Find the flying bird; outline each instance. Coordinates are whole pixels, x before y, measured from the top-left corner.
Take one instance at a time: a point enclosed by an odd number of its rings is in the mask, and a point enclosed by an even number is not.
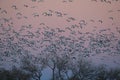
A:
[[[69,2],[72,2],[74,0],[69,0]]]
[[[111,1],[107,1],[107,3],[111,4]]]
[[[27,7],[25,8],[30,7],[28,5],[24,4],[24,7]]]
[[[116,27],[117,32],[120,33],[120,27]]]
[[[80,23],[80,27],[82,30],[83,26],[87,25],[86,21],[84,20],[80,20],[79,25]]]
[[[93,1],[97,2],[97,0],[90,0]]]
[[[30,8],[37,8],[37,6],[33,6]]]
[[[109,19],[113,20],[113,17],[109,17]]]
[[[58,17],[62,17],[62,13],[61,12],[55,11],[55,12]]]
[[[17,19],[21,19],[22,17],[22,15],[19,11],[17,14],[16,12]]]
[[[76,19],[72,17],[67,17],[69,18],[65,20],[68,22],[75,21]]]
[[[27,27],[25,28],[32,29],[32,25],[30,24],[28,26],[24,26]]]
[[[114,12],[113,10],[110,10],[108,11],[109,13]]]
[[[103,21],[102,20],[98,20],[98,22],[103,23]]]
[[[73,0],[64,0],[61,2],[73,2]]]
[[[35,17],[39,17],[39,15],[40,14],[36,13],[31,14]]]
[[[38,2],[43,2],[45,0],[38,0]]]
[[[68,22],[70,22],[70,20],[68,19],[65,20]]]
[[[6,14],[8,13],[6,12],[8,11],[4,10],[2,11],[1,12],[1,13]]]
[[[94,22],[96,22],[92,19],[89,21]]]
[[[69,27],[64,28],[71,31],[73,30]]]
[[[76,25],[71,25],[71,28],[79,28],[79,26],[75,24]]]
[[[17,5],[12,5],[12,8],[16,10],[19,9],[15,6]]]
[[[25,16],[23,17],[26,19],[29,17]]]
[[[69,19],[73,20],[77,20],[75,18],[71,17],[69,17]]]
[[[120,12],[120,10],[116,10],[119,12]]]
[[[20,15],[21,16],[22,15],[19,11],[16,15]]]
[[[31,0],[32,2],[36,2],[38,0]]]
[[[45,23],[40,23],[40,25],[45,25]]]
[[[59,28],[56,28],[58,32],[64,32],[66,31]]]
[[[47,16],[52,16],[52,14],[50,13],[45,12],[43,13],[42,14],[42,15]]]

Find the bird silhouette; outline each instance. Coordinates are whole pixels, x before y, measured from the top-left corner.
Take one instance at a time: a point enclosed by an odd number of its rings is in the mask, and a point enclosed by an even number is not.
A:
[[[36,6],[31,6],[33,7],[29,7],[32,8],[39,8]]]
[[[23,17],[21,13],[19,12],[17,12],[16,15],[17,19],[21,19]]]
[[[110,10],[108,11],[109,13],[114,12],[113,10]]]
[[[44,2],[44,0],[38,0],[38,2]]]
[[[28,17],[26,16],[22,16],[26,19],[28,19]]]
[[[119,12],[120,12],[120,10],[116,10]]]
[[[56,28],[58,32],[64,32],[66,31],[59,28]]]
[[[31,14],[35,17],[39,17],[39,15],[40,14],[36,13]]]
[[[20,15],[21,17],[22,13],[18,12],[17,12],[16,15]]]
[[[69,27],[67,27],[64,29],[71,31],[73,30]]]
[[[110,1],[105,2],[111,4],[111,1]]]
[[[76,25],[71,25],[71,28],[79,28],[79,26],[75,24]]]
[[[109,17],[109,19],[113,20],[113,17]]]
[[[90,0],[93,1],[97,2],[97,0]]]
[[[103,21],[102,20],[98,20],[98,22],[103,23]]]
[[[76,20],[76,19],[72,17],[68,17],[68,19],[73,20],[73,21]]]
[[[45,23],[40,23],[40,25],[45,25]]]
[[[17,5],[12,5],[12,8],[16,10],[19,9],[15,6]]]
[[[38,0],[31,0],[32,2],[36,2]]]
[[[85,20],[80,20],[79,24],[81,29],[84,28],[82,27],[87,25],[87,24]]]
[[[47,16],[52,16],[52,13],[49,13],[45,12],[43,13],[42,14],[42,15]]]
[[[64,0],[61,2],[73,2],[73,0]]]
[[[24,7],[27,7],[25,8],[30,7],[28,5],[24,4]]]
[[[7,11],[6,10],[2,10],[1,13],[3,14],[7,14]]]
[[[120,27],[116,27],[117,32],[120,34]]]
[[[68,22],[75,21],[76,19],[72,17],[69,17],[65,20]]]
[[[94,22],[96,22],[92,19],[89,21]]]
[[[62,13],[61,12],[55,11],[55,12],[58,17],[62,17]]]

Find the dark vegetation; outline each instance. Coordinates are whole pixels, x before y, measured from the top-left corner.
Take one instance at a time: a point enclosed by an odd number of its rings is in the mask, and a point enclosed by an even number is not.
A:
[[[55,71],[52,72],[53,74],[51,79],[49,80],[120,80],[120,69],[116,68],[117,69],[111,69],[107,70],[106,68],[102,66],[94,68],[89,65],[89,64],[83,62],[81,63],[75,63],[78,64],[76,69],[75,67],[74,69],[74,66],[70,67],[69,66],[71,65],[67,65],[66,68],[66,70],[64,70],[64,66],[63,65],[62,70],[59,70],[58,66],[57,68],[56,66]],[[15,67],[11,68],[13,69],[11,70],[0,69],[0,80],[41,80],[42,72],[41,74],[42,69],[41,71],[35,69],[37,69],[37,68],[29,66],[29,67],[22,69],[22,68],[20,69],[19,67],[19,69]],[[61,66],[60,63],[59,66]],[[71,73],[70,75],[68,74]],[[70,71],[72,72],[69,72]]]

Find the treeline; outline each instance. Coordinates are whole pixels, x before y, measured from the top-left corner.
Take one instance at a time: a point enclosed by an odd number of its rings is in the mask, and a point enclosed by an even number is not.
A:
[[[51,67],[52,71],[51,74],[52,74],[51,78],[48,80],[120,80],[120,70],[119,68],[113,69],[109,69],[109,70],[107,69],[103,66],[97,67],[93,67],[93,65],[91,65],[87,62],[83,61],[85,60],[81,60],[75,65],[71,65],[73,64],[68,65],[64,64],[65,63],[61,61],[61,64],[59,63],[55,66],[52,68]],[[27,64],[29,65],[25,66],[24,66],[20,68],[13,67],[11,70],[0,69],[0,80],[42,80],[41,77],[43,76],[42,72],[45,67],[42,69],[39,68],[39,69],[34,65]],[[62,66],[65,65],[67,66]],[[43,74],[46,75],[48,74]],[[25,63],[24,65],[26,65]]]

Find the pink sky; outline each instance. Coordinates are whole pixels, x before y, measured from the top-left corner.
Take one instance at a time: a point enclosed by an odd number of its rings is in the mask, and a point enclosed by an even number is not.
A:
[[[39,24],[43,22],[51,27],[60,27],[65,28],[63,27],[70,26],[72,24],[78,24],[80,20],[85,20],[88,24],[85,30],[90,30],[93,26],[97,26],[98,28],[105,27],[103,28],[108,27],[114,29],[114,27],[120,26],[120,11],[116,11],[119,10],[120,10],[120,5],[119,7],[120,1],[117,2],[113,1],[110,5],[109,3],[101,2],[98,0],[97,2],[89,0],[73,0],[73,2],[61,2],[64,0],[44,0],[44,2],[37,2],[39,0],[36,0],[36,2],[33,2],[30,0],[13,0],[15,1],[9,0],[1,0],[0,3],[1,11],[4,10],[5,10],[9,13],[5,14],[0,13],[0,17],[11,17],[13,18],[15,27],[19,27],[17,25],[19,25],[20,26],[24,24],[24,25],[31,24],[35,27],[39,26]],[[47,13],[48,11],[49,10],[57,11],[68,14],[62,17],[57,17],[54,13],[52,17],[51,16],[49,17],[43,16],[42,13],[46,11]],[[29,19],[23,19],[25,18],[19,19],[21,20],[16,19],[16,15],[18,12],[22,13],[22,17],[26,16]],[[66,22],[66,19],[69,17],[73,17],[77,20],[73,22]],[[34,18],[32,14],[35,13],[39,14],[39,17]],[[15,6],[19,9],[18,10],[14,10],[16,9],[12,8],[12,5],[17,5]],[[90,22],[91,19],[96,21],[94,23]],[[102,24],[98,21],[101,20],[104,22]],[[113,17],[113,20],[109,19],[109,17]],[[24,5],[28,5],[28,7],[24,7]],[[30,8],[34,6],[36,6],[36,8]],[[111,10],[114,12],[107,12]],[[113,22],[113,26],[112,24]]]

